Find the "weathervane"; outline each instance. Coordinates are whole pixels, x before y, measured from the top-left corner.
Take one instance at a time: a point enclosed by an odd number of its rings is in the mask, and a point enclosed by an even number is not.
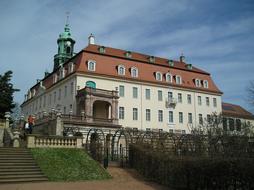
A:
[[[70,12],[68,10],[66,13],[66,25],[70,24],[69,23],[69,18]]]

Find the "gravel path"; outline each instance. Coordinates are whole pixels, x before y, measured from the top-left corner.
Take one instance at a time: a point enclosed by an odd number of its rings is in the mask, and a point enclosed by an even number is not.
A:
[[[102,189],[111,190],[165,190],[169,188],[167,188],[151,182],[145,181],[135,170],[131,169],[124,169],[116,167],[107,168],[109,172],[114,178],[109,180],[95,181],[73,182],[51,182],[31,183],[9,184],[0,184],[0,190],[104,190]]]

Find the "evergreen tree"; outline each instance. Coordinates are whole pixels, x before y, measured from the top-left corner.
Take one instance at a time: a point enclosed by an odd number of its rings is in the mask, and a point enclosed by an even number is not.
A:
[[[2,75],[0,75],[0,118],[4,118],[5,112],[11,112],[12,114],[12,110],[15,106],[15,104],[13,101],[13,96],[14,92],[19,91],[19,89],[15,89],[14,90],[13,85],[11,82],[12,75],[12,71],[8,71]]]

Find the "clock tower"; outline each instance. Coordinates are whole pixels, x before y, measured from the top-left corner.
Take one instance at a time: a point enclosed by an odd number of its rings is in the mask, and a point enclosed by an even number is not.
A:
[[[58,41],[57,39],[58,48],[58,52],[54,57],[54,69],[52,70],[56,70],[60,65],[64,63],[73,56],[73,52],[75,41],[76,40],[73,40],[71,36],[69,24],[66,24],[64,30],[59,36]]]

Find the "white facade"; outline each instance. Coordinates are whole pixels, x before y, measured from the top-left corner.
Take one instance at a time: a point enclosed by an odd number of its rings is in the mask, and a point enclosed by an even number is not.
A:
[[[23,104],[22,109],[23,114],[27,117],[29,115],[36,115],[36,117],[41,117],[44,112],[49,113],[52,109],[60,111],[65,114],[72,112],[74,114],[80,115],[80,113],[76,113],[76,97],[77,90],[84,88],[86,86],[86,82],[91,81],[95,82],[98,89],[112,90],[116,90],[120,91],[120,86],[124,87],[124,94],[119,93],[120,96],[118,106],[124,109],[124,113],[119,119],[119,124],[125,127],[137,128],[144,130],[161,129],[165,131],[170,131],[174,130],[176,132],[189,133],[192,127],[195,127],[199,125],[199,118],[201,113],[203,119],[215,112],[219,114],[222,110],[221,103],[221,96],[216,94],[209,93],[205,93],[201,91],[166,86],[149,83],[112,78],[95,75],[79,74],[76,73],[58,82],[48,89],[41,92]],[[172,92],[173,100],[176,104],[175,108],[166,106],[166,102],[168,101],[168,92]],[[162,95],[162,99],[159,99],[158,91],[161,91]],[[192,115],[192,122],[191,124],[187,116]],[[181,94],[182,98],[182,102],[178,99],[178,94]],[[149,100],[146,94],[150,90],[150,98]],[[183,115],[182,122],[179,120],[179,115]],[[188,94],[191,98],[190,104],[187,99]],[[206,104],[206,98],[209,98],[209,105]],[[199,95],[201,98],[201,106],[198,100]],[[216,105],[213,104],[213,99],[216,99]],[[169,118],[169,114],[173,114],[173,118]]]

